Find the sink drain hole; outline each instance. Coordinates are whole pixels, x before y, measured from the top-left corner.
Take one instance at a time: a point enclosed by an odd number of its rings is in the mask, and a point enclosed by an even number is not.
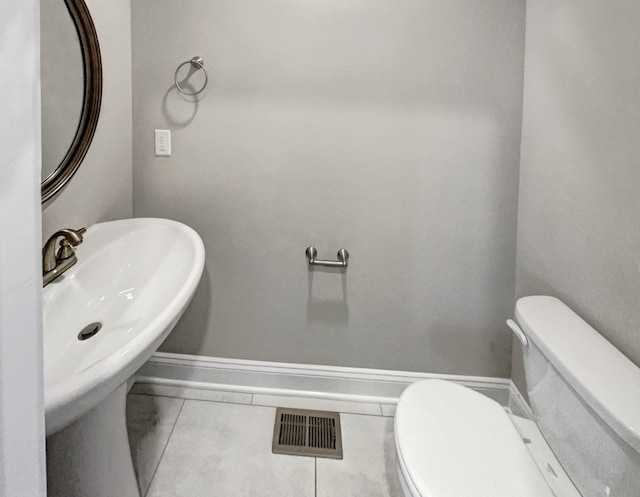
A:
[[[82,341],[90,338],[97,334],[101,329],[103,325],[99,322],[95,322],[88,325],[80,331],[78,335],[78,339]]]

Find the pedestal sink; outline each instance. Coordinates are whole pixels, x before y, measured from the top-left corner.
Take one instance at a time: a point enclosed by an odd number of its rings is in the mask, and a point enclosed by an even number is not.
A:
[[[193,296],[204,267],[204,248],[200,236],[186,225],[171,220],[139,218],[101,223],[89,228],[76,252],[79,263],[43,289],[45,410],[47,437],[48,495],[52,497],[139,497],[133,469],[125,421],[125,404],[128,379],[155,351],[171,331]]]

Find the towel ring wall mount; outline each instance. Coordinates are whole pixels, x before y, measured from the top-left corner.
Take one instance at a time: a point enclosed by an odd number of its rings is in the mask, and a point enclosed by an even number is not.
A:
[[[195,96],[201,93],[206,88],[208,81],[208,75],[206,70],[204,66],[204,60],[199,56],[194,56],[193,58],[180,64],[177,68],[174,74],[174,82],[176,87],[179,91],[185,95],[190,96]],[[200,90],[194,92],[190,92],[186,90],[182,87],[178,81],[178,74],[181,68],[187,64],[191,64],[191,67],[197,70],[201,69],[203,71],[205,78],[204,84]]]

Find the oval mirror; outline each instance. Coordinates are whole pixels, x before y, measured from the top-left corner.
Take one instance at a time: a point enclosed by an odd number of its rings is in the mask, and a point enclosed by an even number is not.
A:
[[[100,111],[102,88],[102,66],[97,33],[88,9],[83,0],[41,0],[41,89],[42,111],[42,202],[48,200],[66,184],[76,172],[87,152],[94,135]]]

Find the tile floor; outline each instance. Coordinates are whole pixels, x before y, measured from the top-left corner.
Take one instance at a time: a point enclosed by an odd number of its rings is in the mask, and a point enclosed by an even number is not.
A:
[[[143,497],[272,497],[403,497],[397,476],[393,432],[394,405],[337,401],[257,394],[211,391],[145,384],[136,384],[127,398],[127,416],[133,459]],[[343,460],[276,455],[270,453],[276,406],[341,411],[344,454]]]

